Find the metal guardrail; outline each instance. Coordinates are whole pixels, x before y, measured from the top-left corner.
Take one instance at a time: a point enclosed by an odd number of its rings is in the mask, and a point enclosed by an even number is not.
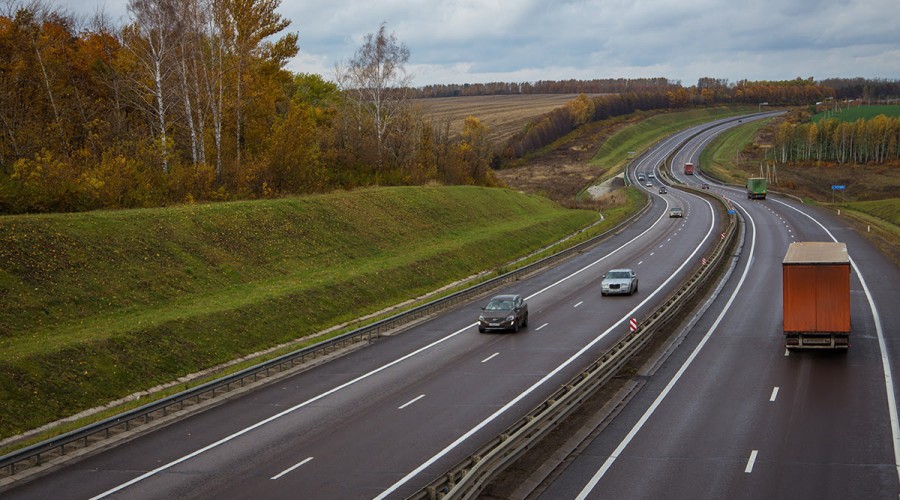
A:
[[[497,287],[588,249],[616,233],[648,210],[651,206],[649,198],[647,204],[634,214],[607,231],[533,263],[441,298],[335,337],[281,356],[173,395],[10,453],[0,457],[0,487],[7,480],[32,469],[107,441],[128,432],[230,392],[265,379],[270,376],[359,342],[368,342],[388,332],[444,309],[469,300]]]
[[[674,318],[684,305],[689,302],[712,277],[716,268],[729,254],[727,250],[735,244],[737,232],[736,215],[730,215],[728,225],[709,258],[659,307],[652,312],[636,331],[628,333],[585,370],[571,379],[545,401],[498,436],[442,476],[408,498],[416,500],[453,499],[470,499],[478,495],[488,483],[523,453],[551,431],[583,402],[609,380],[656,335],[663,325]],[[727,209],[728,203],[721,197],[691,188],[685,188],[698,193],[714,197]]]

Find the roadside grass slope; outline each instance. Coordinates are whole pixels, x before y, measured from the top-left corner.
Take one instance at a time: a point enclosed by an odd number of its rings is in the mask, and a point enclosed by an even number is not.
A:
[[[239,357],[303,337],[417,297],[477,272],[497,268],[597,221],[597,212],[563,209],[542,197],[516,193],[510,190],[469,187],[402,187],[370,189],[290,199],[180,206],[156,209],[0,217],[0,439]]]
[[[751,174],[758,176],[758,172],[752,172],[740,170],[734,166],[741,163],[741,156],[748,144],[752,144],[760,131],[771,123],[772,119],[765,119],[746,123],[724,132],[717,137],[700,153],[700,167],[703,173],[724,182],[740,185],[744,185],[747,177]]]
[[[881,200],[856,202],[843,204],[840,206],[865,213],[889,223],[896,227],[894,229],[900,229],[900,198],[892,198]]]

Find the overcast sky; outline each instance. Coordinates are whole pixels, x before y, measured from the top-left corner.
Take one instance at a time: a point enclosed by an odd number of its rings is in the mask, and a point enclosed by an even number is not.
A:
[[[855,77],[900,79],[900,4],[893,0],[413,0],[283,0],[277,12],[292,22],[287,31],[299,33],[299,54],[286,66],[293,72],[318,73],[331,80],[335,63],[351,59],[366,33],[376,33],[382,21],[411,52],[406,70],[413,75],[413,85],[512,82],[577,79],[663,77],[691,86],[701,77],[723,78],[732,83],[742,80],[779,80],[801,78]],[[77,14],[90,15],[101,7],[116,21],[128,21],[127,0],[56,0],[56,4]]]

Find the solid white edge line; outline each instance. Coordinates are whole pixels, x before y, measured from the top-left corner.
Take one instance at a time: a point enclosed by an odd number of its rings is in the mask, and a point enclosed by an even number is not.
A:
[[[265,419],[195,451],[99,494],[89,500],[98,500],[120,491],[161,472],[217,447],[247,433],[310,404],[397,364],[456,336],[464,331],[478,324],[473,323],[451,334],[414,351],[378,368],[318,395],[308,400]],[[608,254],[537,292],[526,298],[527,300],[542,293],[583,272],[623,249],[650,231],[663,219],[665,212],[647,229]],[[666,211],[669,203],[666,201]]]
[[[407,407],[425,397],[425,394],[422,394],[397,408],[401,410]]]
[[[752,473],[753,468],[758,454],[758,450],[752,450],[747,464],[744,471],[746,473]]]
[[[430,466],[512,407],[577,359],[629,318],[654,296],[664,289],[665,285],[675,278],[683,268],[693,261],[694,257],[709,238],[714,228],[715,213],[711,203],[701,198],[708,206],[713,219],[706,234],[689,257],[652,293],[609,328],[583,347],[569,358],[519,395],[437,453],[425,462],[396,482],[373,500],[383,500],[411,479]],[[616,252],[629,243],[625,244],[587,267],[592,266]],[[547,286],[543,291],[552,287],[568,278],[566,277],[554,284]],[[586,267],[569,276],[583,271]],[[541,292],[535,294],[525,299],[527,300]]]
[[[888,355],[879,313],[875,305],[873,297],[860,270],[851,256],[850,262],[865,292],[873,317],[875,324],[882,363],[892,435],[895,460],[895,466],[898,476],[898,482],[900,482],[900,421],[898,421],[898,414],[892,375],[891,363]],[[838,242],[837,238],[822,224],[810,215],[786,203],[774,199],[772,200],[805,216],[821,227],[833,241]]]
[[[770,402],[774,402],[776,400],[778,392],[779,392],[779,388],[780,387],[776,386],[774,387],[769,400]]]
[[[270,478],[272,480],[276,480],[303,465],[313,460],[313,457],[308,457],[308,458],[278,474]]]
[[[660,394],[654,401],[613,452],[580,492],[575,500],[585,500],[605,474],[666,397],[711,337],[737,297],[748,274],[753,261],[753,254],[755,250],[756,234],[755,224],[747,211],[738,204],[734,204],[746,212],[752,228],[751,246],[747,262],[737,286],[723,309],[713,324],[686,360]]]
[[[369,372],[353,379],[294,406],[245,428],[184,456],[141,475],[91,498],[91,500],[100,499],[122,490],[143,480],[217,447],[253,430],[258,428],[339,391],[416,355],[457,335],[477,325],[477,323],[473,323],[447,336],[433,342],[395,360]]]
[[[182,457],[150,471],[95,496],[89,500],[97,500],[106,497],[210,450],[295,411],[397,364],[454,337],[478,323],[473,323],[451,334],[358,377],[294,406],[234,433]],[[650,227],[619,247],[595,261],[550,285],[527,297],[526,300],[538,295],[583,272],[618,252],[650,231],[662,220],[669,207],[668,200],[664,200],[666,206],[663,213]],[[708,237],[712,229],[710,230],[692,254],[678,270],[684,267],[697,252]],[[491,416],[491,420],[520,399],[518,398]],[[657,293],[655,291],[631,311],[636,311]],[[593,342],[597,342],[616,326],[623,322],[623,318]],[[669,279],[661,285],[660,289],[677,274],[677,270]],[[409,479],[410,475],[395,486],[399,487]],[[534,386],[520,396],[523,397],[538,386]],[[561,369],[575,358],[571,359],[557,369]],[[711,203],[706,202],[712,211]],[[415,470],[416,475],[420,469]],[[543,384],[543,380],[537,384]],[[580,355],[580,350],[576,357]]]

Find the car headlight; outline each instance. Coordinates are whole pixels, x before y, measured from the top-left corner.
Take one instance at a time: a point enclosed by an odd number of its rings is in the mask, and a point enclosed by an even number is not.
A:
[[[478,321],[484,322],[485,320],[484,315],[480,315],[478,319],[480,320]]]
[[[515,315],[513,314],[509,314],[511,315],[507,316],[506,321],[513,321],[515,319]]]

